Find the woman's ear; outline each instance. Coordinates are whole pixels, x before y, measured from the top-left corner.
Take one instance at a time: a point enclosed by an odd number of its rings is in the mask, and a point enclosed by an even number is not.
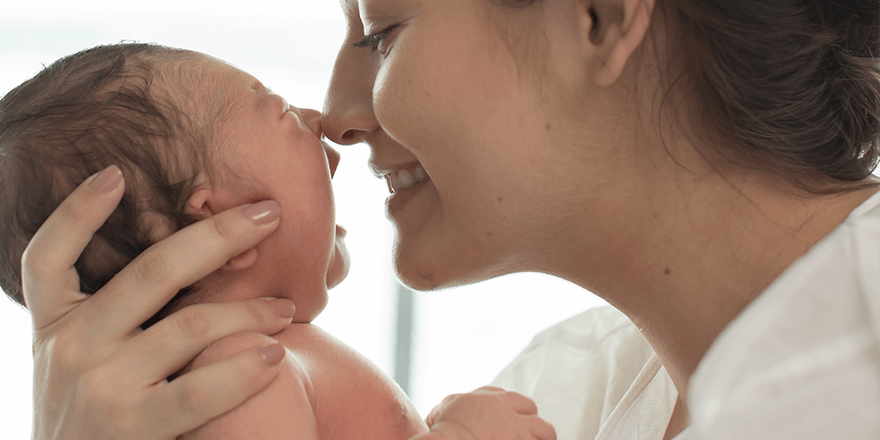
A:
[[[636,49],[646,37],[651,15],[654,7],[654,0],[579,0],[578,20],[582,44],[591,48],[592,61],[591,70],[591,80],[601,86],[609,86],[619,79],[627,62]]]

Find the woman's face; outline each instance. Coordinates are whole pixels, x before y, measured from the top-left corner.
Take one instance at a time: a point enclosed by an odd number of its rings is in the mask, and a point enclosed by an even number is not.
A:
[[[564,225],[570,215],[570,190],[583,184],[564,177],[583,173],[575,167],[566,151],[566,133],[562,127],[571,124],[554,110],[569,105],[554,86],[569,79],[568,51],[574,49],[564,29],[543,32],[554,51],[542,55],[542,81],[534,78],[537,67],[510,51],[511,35],[504,36],[498,21],[521,20],[524,26],[541,26],[548,17],[495,6],[488,0],[341,0],[348,26],[345,42],[340,50],[326,101],[323,125],[326,135],[336,143],[349,144],[365,141],[371,149],[370,167],[377,176],[387,179],[392,193],[387,202],[388,215],[396,228],[395,262],[400,278],[415,289],[429,289],[471,282],[514,271],[540,270],[540,255],[550,242],[565,237]]]

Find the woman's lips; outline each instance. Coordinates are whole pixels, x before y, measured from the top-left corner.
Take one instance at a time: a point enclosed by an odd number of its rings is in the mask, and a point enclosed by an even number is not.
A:
[[[382,176],[386,181],[389,191],[393,194],[397,192],[414,186],[429,179],[429,177],[423,166],[417,164],[409,168],[385,174]]]
[[[398,216],[413,199],[417,197],[428,187],[432,184],[432,180],[430,178],[414,183],[411,186],[393,191],[391,195],[386,199],[386,214],[390,219]]]

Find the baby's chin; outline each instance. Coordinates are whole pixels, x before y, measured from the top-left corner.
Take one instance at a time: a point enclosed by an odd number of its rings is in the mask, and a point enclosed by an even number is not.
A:
[[[337,232],[334,245],[330,256],[326,277],[326,285],[328,289],[331,289],[343,281],[348,274],[350,267],[350,259],[349,254],[344,242],[344,235]]]

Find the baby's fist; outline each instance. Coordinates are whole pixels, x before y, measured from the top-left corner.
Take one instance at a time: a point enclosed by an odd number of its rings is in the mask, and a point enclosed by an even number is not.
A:
[[[555,429],[547,422],[537,416],[537,407],[531,399],[518,393],[487,386],[465,394],[450,395],[432,410],[426,419],[430,432],[418,440],[556,440]]]

